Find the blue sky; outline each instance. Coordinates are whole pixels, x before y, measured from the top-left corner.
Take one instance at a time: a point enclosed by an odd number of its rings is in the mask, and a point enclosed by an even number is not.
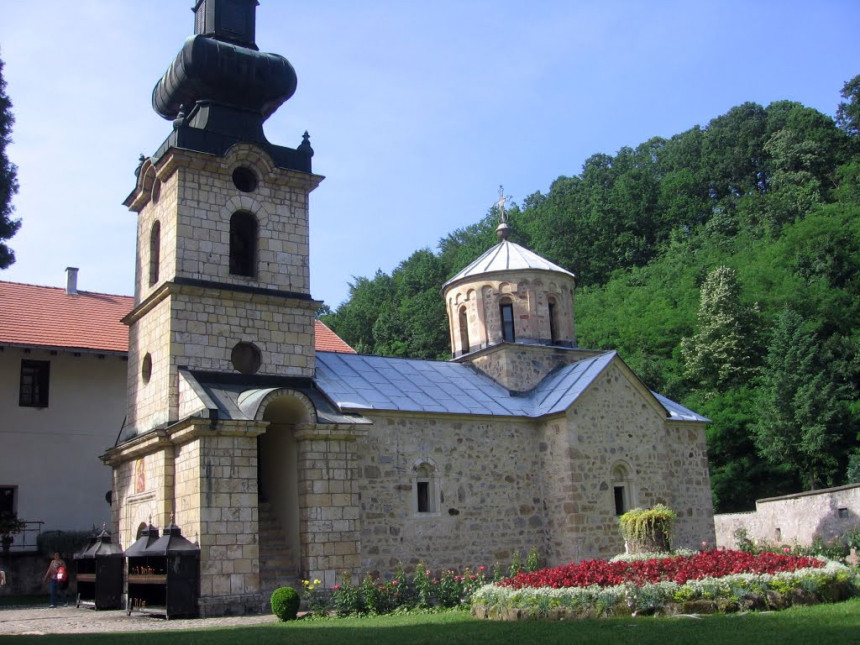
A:
[[[351,277],[388,272],[417,249],[435,246],[445,234],[478,221],[496,200],[500,183],[516,203],[535,191],[546,192],[557,176],[578,174],[586,157],[702,125],[746,100],[763,104],[789,98],[833,116],[843,83],[860,72],[860,1],[711,1],[437,0],[433,2],[261,0],[256,16],[259,49],[287,56],[298,73],[298,91],[265,124],[271,142],[295,147],[308,129],[315,152],[314,171],[327,177],[311,196],[311,294],[334,308],[347,297]],[[65,266],[80,267],[80,289],[128,295],[133,292],[135,217],[120,204],[133,187],[138,154],[152,154],[169,132],[170,124],[156,115],[149,102],[152,89],[194,27],[190,0],[30,0],[0,4],[0,55],[16,120],[9,156],[18,165],[21,188],[13,203],[24,226],[11,241],[18,262],[0,274],[0,280],[62,286]]]

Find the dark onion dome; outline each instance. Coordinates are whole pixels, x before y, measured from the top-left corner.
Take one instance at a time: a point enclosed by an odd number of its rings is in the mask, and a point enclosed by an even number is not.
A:
[[[260,114],[263,121],[295,93],[298,77],[287,59],[277,54],[265,53],[198,34],[187,39],[176,58],[154,88],[152,98],[153,109],[165,119],[176,119],[182,105],[193,106],[199,101],[209,101]]]

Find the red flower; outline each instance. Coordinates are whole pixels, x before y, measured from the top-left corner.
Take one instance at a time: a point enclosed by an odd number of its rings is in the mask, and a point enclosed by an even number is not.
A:
[[[755,555],[742,551],[711,550],[700,552],[692,556],[678,556],[631,562],[609,562],[601,560],[589,560],[528,573],[524,572],[498,584],[519,589],[523,587],[582,587],[592,585],[613,586],[628,582],[640,586],[651,583],[670,580],[682,584],[690,580],[712,577],[716,578],[739,573],[776,573],[782,571],[792,571],[802,568],[819,568],[824,566],[823,562],[815,558],[766,553]]]

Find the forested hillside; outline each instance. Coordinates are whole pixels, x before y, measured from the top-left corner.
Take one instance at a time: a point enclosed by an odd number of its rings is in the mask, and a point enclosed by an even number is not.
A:
[[[860,323],[860,79],[859,75],[844,85],[836,119],[797,103],[743,104],[706,124],[665,139],[658,137],[613,155],[593,154],[576,177],[558,177],[545,195],[537,191],[507,213],[514,240],[575,273],[580,279],[576,303],[578,344],[586,348],[614,348],[649,386],[711,418],[708,437],[714,499],[718,512],[752,509],[756,498],[860,480]],[[361,353],[445,359],[450,352],[441,284],[496,242],[494,210],[481,220],[440,240],[437,250],[418,250],[391,273],[353,279],[349,299],[324,321]]]

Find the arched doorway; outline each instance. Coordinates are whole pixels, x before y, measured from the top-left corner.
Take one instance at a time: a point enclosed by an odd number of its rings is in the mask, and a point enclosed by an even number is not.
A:
[[[258,468],[259,519],[260,533],[259,538],[261,553],[273,554],[279,561],[290,559],[290,564],[283,563],[280,567],[293,570],[288,573],[298,575],[300,553],[297,450],[295,435],[296,429],[316,420],[312,405],[301,393],[285,390],[277,390],[268,394],[261,403],[257,415],[258,419],[269,422],[267,430],[257,438]],[[265,564],[261,561],[261,576],[265,577],[263,569]]]

